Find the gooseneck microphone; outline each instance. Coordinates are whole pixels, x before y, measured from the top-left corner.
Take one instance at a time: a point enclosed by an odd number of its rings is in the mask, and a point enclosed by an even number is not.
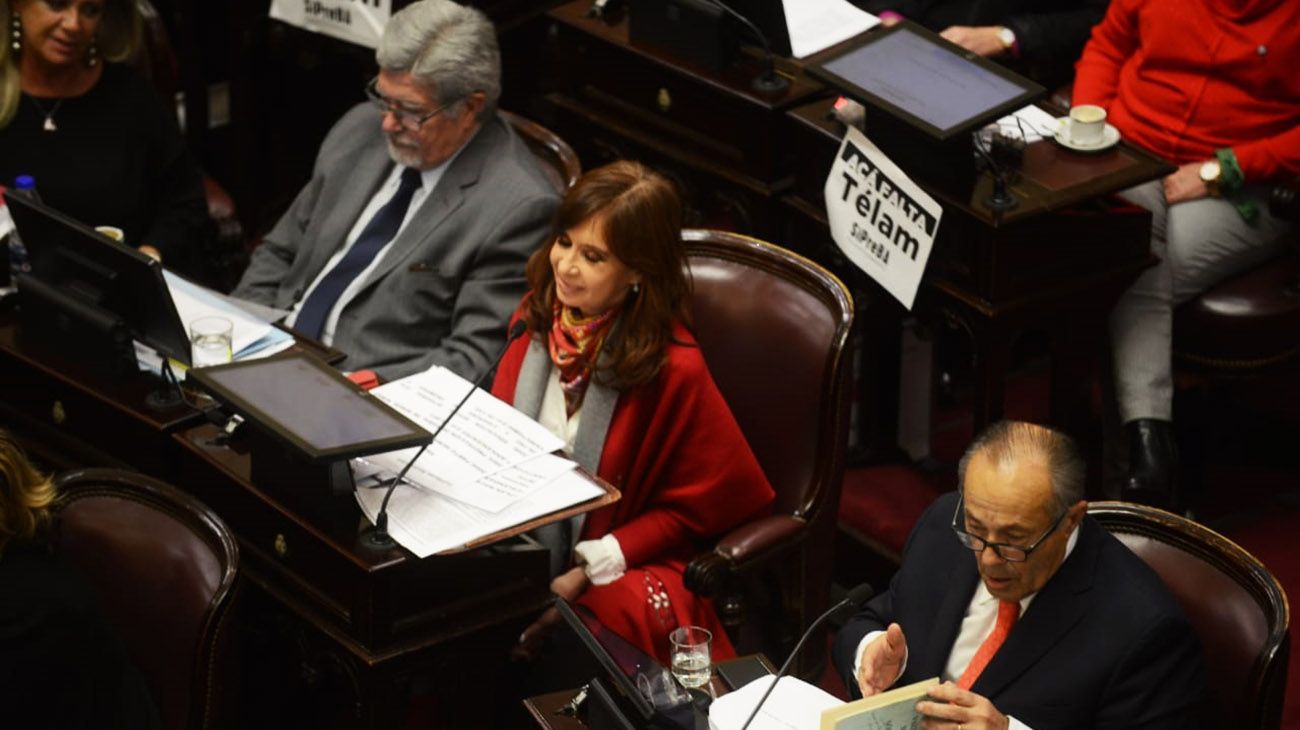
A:
[[[778,681],[785,676],[792,662],[813,632],[832,616],[844,611],[857,609],[873,595],[874,591],[869,584],[863,583],[848,591],[846,597],[815,620],[804,633],[785,661],[743,725],[740,730],[746,730],[757,715],[762,706],[774,689]]]
[[[709,0],[715,5],[746,26],[762,45],[765,53],[765,70],[752,81],[752,88],[760,93],[769,94],[775,94],[785,91],[789,86],[789,82],[775,72],[774,56],[768,38],[751,20],[733,9],[721,0]]]
[[[429,443],[422,447],[417,453],[390,482],[387,488],[373,527],[362,535],[361,540],[364,546],[376,549],[385,549],[394,547],[395,543],[387,529],[388,520],[387,507],[395,489],[407,472],[470,398],[497,369],[508,348],[526,331],[526,322],[520,319],[509,331],[505,342],[492,361],[492,365],[474,381],[473,385],[440,423],[432,435]]]

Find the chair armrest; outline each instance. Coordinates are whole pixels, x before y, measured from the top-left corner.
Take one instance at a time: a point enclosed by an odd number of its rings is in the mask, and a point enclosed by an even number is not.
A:
[[[716,596],[729,584],[732,576],[769,557],[801,542],[806,535],[808,525],[804,519],[790,515],[772,515],[742,525],[723,536],[712,551],[696,556],[687,566],[684,577],[687,588],[698,595]]]

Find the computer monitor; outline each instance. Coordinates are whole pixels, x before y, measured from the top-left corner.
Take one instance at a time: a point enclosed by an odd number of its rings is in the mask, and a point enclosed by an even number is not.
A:
[[[963,48],[914,23],[904,21],[889,28],[865,34],[855,42],[808,68],[810,73],[868,106],[880,108],[937,141],[948,141],[976,129],[1042,97],[1045,88]],[[866,132],[871,136],[871,121]]]
[[[7,191],[4,198],[28,254],[31,270],[16,277],[24,308],[60,310],[44,321],[56,322],[78,322],[101,331],[121,321],[132,337],[168,357],[188,365],[191,358],[189,340],[164,279],[161,265],[154,259],[105,236],[50,207]]]

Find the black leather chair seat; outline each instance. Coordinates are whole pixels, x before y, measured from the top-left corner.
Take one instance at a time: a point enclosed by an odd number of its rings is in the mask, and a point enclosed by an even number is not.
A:
[[[1251,270],[1228,279],[1180,307],[1174,316],[1174,337],[1175,357],[1188,364],[1206,366],[1221,370],[1251,370],[1284,363],[1300,355],[1300,259],[1288,252]]]

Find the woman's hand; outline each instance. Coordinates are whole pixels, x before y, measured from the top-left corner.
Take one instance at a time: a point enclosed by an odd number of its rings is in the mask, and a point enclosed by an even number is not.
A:
[[[512,659],[530,661],[536,657],[546,637],[560,618],[558,611],[552,607],[543,612],[540,617],[527,627],[520,635],[519,642],[512,651]],[[585,591],[590,584],[583,567],[575,567],[553,579],[550,586],[552,593],[570,602],[576,601]]]

